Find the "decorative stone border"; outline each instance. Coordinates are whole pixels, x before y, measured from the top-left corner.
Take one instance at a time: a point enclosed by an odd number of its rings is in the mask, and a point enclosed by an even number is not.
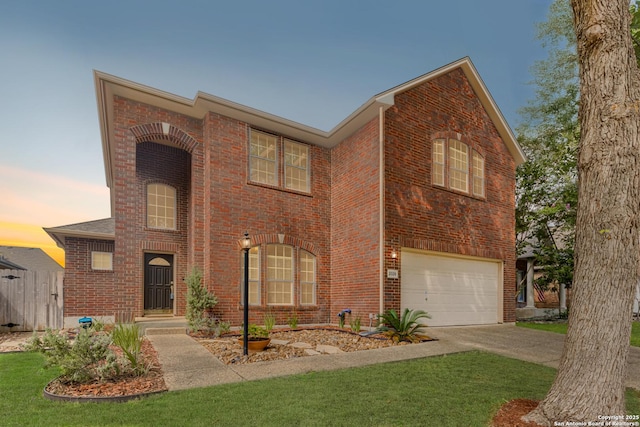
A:
[[[43,390],[43,397],[52,401],[79,403],[121,403],[150,396],[156,394],[165,393],[167,390],[156,391],[129,395],[115,396],[71,396],[54,394],[47,391],[48,384]]]

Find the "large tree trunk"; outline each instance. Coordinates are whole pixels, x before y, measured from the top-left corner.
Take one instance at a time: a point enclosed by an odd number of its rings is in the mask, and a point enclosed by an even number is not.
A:
[[[580,116],[581,134],[578,162],[579,195],[576,229],[574,287],[567,337],[557,376],[545,400],[524,419],[552,426],[554,421],[599,421],[598,416],[625,414],[624,385],[630,336],[634,293],[640,270],[640,237],[638,224],[640,207],[640,145],[638,139],[640,120],[640,79],[630,36],[629,0],[571,0],[574,13],[574,24],[578,42],[581,96]]]

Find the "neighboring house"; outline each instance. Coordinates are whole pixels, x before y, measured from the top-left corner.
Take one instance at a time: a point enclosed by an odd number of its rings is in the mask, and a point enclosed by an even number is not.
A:
[[[31,271],[64,271],[64,268],[40,248],[9,246],[0,246],[0,269],[30,270]]]
[[[203,270],[205,285],[219,297],[215,315],[238,326],[242,320],[243,257],[239,242],[246,230],[250,234],[249,297],[251,322],[262,323],[266,312],[272,312],[283,325],[294,312],[301,324],[337,322],[337,313],[348,307],[364,321],[386,309],[422,308],[432,315],[429,325],[485,324],[515,321],[515,238],[514,227],[515,167],[525,158],[505,120],[469,59],[465,58],[374,96],[330,131],[326,132],[204,93],[188,99],[99,72],[95,76],[107,183],[111,190],[112,218],[45,230],[66,250],[65,321],[73,325],[80,316],[99,316],[107,320],[155,314],[184,315],[186,304],[186,277],[193,266]]]

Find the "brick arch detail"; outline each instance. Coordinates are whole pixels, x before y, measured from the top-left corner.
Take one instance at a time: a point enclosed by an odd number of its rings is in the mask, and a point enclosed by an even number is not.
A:
[[[468,137],[460,133],[453,131],[438,131],[438,132],[432,132],[430,141],[433,141],[437,139],[453,139],[461,142],[465,144],[470,148],[474,150],[484,157],[483,149],[476,144]]]
[[[154,122],[131,127],[130,130],[138,143],[149,141],[167,141],[172,143],[189,153],[193,153],[194,150],[197,144],[197,141],[183,130],[165,122]]]
[[[274,233],[259,234],[250,236],[252,246],[264,244],[282,244],[297,247],[310,253],[317,256],[316,249],[313,243],[304,240],[290,235]],[[238,245],[240,246],[240,241],[238,241]]]

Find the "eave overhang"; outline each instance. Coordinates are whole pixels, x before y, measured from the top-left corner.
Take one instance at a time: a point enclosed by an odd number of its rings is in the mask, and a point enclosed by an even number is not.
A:
[[[164,109],[190,117],[202,119],[209,111],[225,116],[305,142],[328,148],[334,147],[365,124],[378,116],[380,108],[386,109],[394,105],[394,96],[400,93],[459,68],[463,71],[513,157],[517,166],[526,160],[525,156],[510,128],[469,58],[466,57],[372,97],[360,107],[329,131],[324,131],[212,95],[199,91],[193,99],[186,98],[98,71],[94,71],[94,77],[107,185],[112,188],[114,169],[114,149],[113,102],[114,96],[118,96]]]

